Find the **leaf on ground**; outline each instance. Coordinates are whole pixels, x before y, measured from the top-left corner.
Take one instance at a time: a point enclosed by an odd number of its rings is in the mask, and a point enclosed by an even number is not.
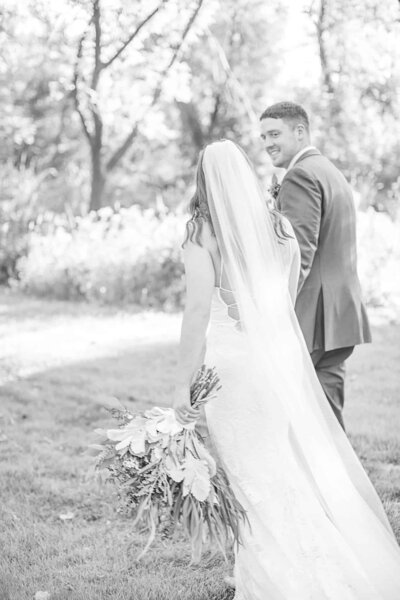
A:
[[[59,514],[59,519],[63,521],[70,520],[72,520],[75,516],[75,514],[73,512],[69,511],[68,512]]]
[[[46,591],[37,591],[34,596],[34,600],[50,600],[50,592]]]

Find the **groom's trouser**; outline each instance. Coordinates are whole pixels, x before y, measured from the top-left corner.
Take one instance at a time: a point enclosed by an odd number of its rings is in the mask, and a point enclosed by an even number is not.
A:
[[[343,429],[345,429],[343,418],[344,394],[345,360],[353,353],[354,346],[350,347],[340,348],[328,351],[321,349],[314,350],[311,354],[312,359],[317,375],[334,413]]]

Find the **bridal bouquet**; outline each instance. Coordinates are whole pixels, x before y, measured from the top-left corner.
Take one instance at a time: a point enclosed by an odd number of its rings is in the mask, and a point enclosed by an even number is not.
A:
[[[110,410],[119,423],[118,429],[96,430],[102,438],[101,445],[93,445],[98,453],[97,468],[108,470],[108,478],[118,486],[119,496],[134,517],[133,526],[141,526],[148,534],[147,543],[137,559],[143,557],[158,534],[169,537],[181,526],[191,542],[193,563],[199,562],[205,541],[215,543],[225,556],[225,547],[230,540],[240,544],[239,526],[241,521],[246,521],[246,513],[235,497],[223,469],[217,465],[195,428],[195,422],[183,425],[177,421],[174,409],[156,407],[135,415],[122,408]],[[219,380],[214,369],[207,369],[203,364],[191,389],[191,405],[198,408],[215,396],[219,386]]]

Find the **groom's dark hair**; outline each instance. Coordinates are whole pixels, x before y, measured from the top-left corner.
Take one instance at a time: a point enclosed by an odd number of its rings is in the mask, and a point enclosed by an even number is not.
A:
[[[268,107],[262,114],[260,118],[260,121],[267,118],[280,119],[293,123],[297,123],[301,122],[305,127],[308,133],[310,129],[309,117],[301,105],[286,101],[274,104]]]

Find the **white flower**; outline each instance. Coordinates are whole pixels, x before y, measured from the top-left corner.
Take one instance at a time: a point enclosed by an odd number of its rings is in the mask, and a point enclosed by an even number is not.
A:
[[[152,461],[158,461],[162,459],[164,454],[162,448],[158,447],[160,446],[156,446],[152,448]]]
[[[155,407],[143,413],[148,420],[146,427],[147,431],[153,436],[157,432],[173,436],[183,431],[183,425],[178,422],[176,418],[176,414],[173,408],[165,408]]]
[[[119,441],[115,448],[117,451],[122,450],[128,447],[131,453],[138,456],[145,454],[146,428],[146,424],[147,420],[141,416],[137,416],[122,428],[107,431],[108,438],[113,441]]]
[[[179,482],[183,481],[184,476],[184,472],[183,468],[179,462],[176,455],[168,454],[165,461],[165,468],[166,472],[174,481]]]

